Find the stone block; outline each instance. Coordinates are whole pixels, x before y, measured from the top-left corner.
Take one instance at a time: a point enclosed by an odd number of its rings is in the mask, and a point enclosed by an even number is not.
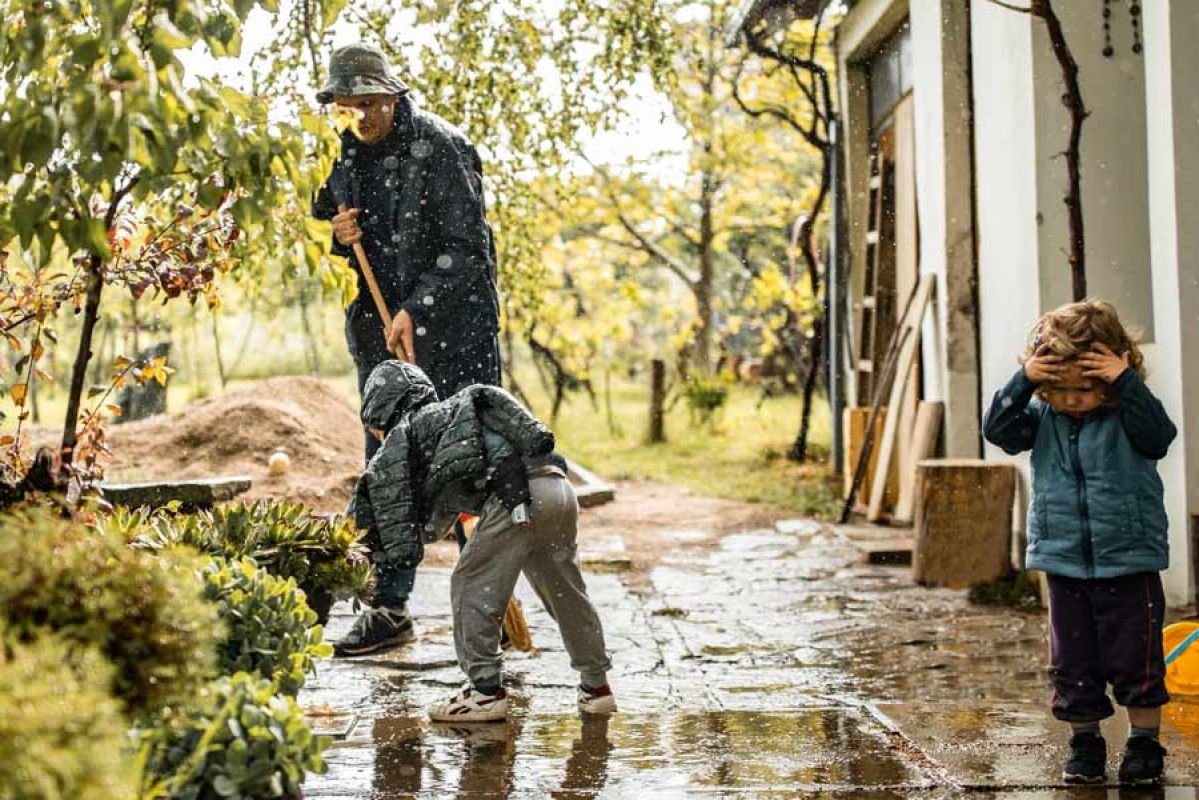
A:
[[[229,501],[248,491],[252,485],[252,479],[248,476],[223,476],[214,478],[172,481],[157,481],[119,484],[105,483],[100,487],[106,500],[116,506],[158,508],[177,501],[186,509],[209,508],[220,502]]]

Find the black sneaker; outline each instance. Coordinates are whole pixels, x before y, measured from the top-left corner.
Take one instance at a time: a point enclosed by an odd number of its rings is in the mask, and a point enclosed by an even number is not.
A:
[[[1157,739],[1146,736],[1134,736],[1129,739],[1125,748],[1119,774],[1120,784],[1135,785],[1153,784],[1161,781],[1164,767],[1164,758],[1167,752]]]
[[[1092,733],[1077,733],[1070,738],[1070,755],[1063,772],[1063,780],[1070,784],[1096,784],[1106,781],[1106,744],[1102,736]]]
[[[334,655],[340,657],[364,655],[381,651],[412,641],[415,637],[412,619],[406,612],[382,608],[369,608],[359,615],[350,631],[334,645]]]

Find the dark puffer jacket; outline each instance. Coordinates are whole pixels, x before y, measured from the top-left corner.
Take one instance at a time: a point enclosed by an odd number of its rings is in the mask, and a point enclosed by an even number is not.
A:
[[[523,468],[546,462],[565,465],[554,453],[554,434],[502,388],[480,385],[471,386],[440,402],[434,402],[431,382],[417,366],[390,360],[375,368],[365,388],[362,416],[365,426],[390,431],[356,486],[352,509],[359,528],[374,528],[387,562],[414,567],[423,557],[423,542],[440,534],[431,523],[435,514],[479,513],[488,496],[497,490],[496,482],[513,462]]]

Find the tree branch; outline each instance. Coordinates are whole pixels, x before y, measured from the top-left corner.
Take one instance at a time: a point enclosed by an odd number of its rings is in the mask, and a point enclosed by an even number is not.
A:
[[[1002,0],[987,0],[990,2],[1000,7],[1016,12],[1036,15],[1036,13],[1032,7],[1021,7],[1013,5]]]

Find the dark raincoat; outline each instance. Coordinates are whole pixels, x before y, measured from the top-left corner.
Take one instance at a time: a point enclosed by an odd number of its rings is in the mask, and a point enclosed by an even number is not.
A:
[[[362,210],[358,220],[363,233],[362,243],[391,314],[407,309],[414,323],[415,360],[432,374],[440,374],[460,353],[495,341],[499,323],[495,249],[491,230],[486,220],[481,161],[474,147],[459,130],[435,115],[417,108],[408,96],[399,97],[392,133],[372,146],[358,141],[349,130],[343,135],[341,156],[313,204],[313,217],[330,220],[337,212],[339,203]],[[347,309],[346,335],[351,354],[367,371],[388,356],[382,324],[360,271],[358,296]],[[333,253],[344,256],[359,271],[352,250],[333,241]]]

